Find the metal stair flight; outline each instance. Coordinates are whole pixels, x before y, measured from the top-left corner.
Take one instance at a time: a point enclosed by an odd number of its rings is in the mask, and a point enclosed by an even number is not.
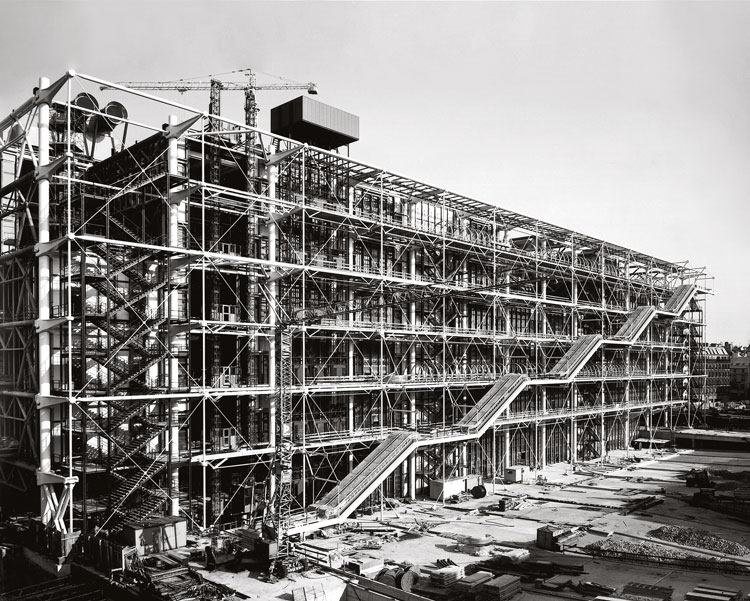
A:
[[[687,309],[690,302],[698,290],[694,284],[685,284],[677,287],[662,309],[657,309],[657,312],[663,315],[673,317],[678,317]]]
[[[626,343],[632,343],[640,337],[656,315],[657,311],[655,307],[651,306],[642,306],[635,309],[630,315],[628,319],[613,337],[613,341],[622,341]]]
[[[410,431],[398,431],[391,434],[386,438],[351,472],[335,487],[325,495],[317,505],[320,512],[327,517],[347,515],[357,507],[418,447],[471,438],[479,438],[531,381],[525,374],[509,374],[502,377],[453,428],[434,436]]]
[[[601,346],[603,342],[602,335],[594,334],[596,335],[585,335],[578,338],[570,348],[548,373],[548,377],[567,381],[572,380]]]
[[[693,285],[678,286],[661,310],[651,306],[641,306],[632,311],[627,320],[619,329],[612,339],[606,340],[599,334],[581,335],[541,380],[530,380],[526,374],[508,374],[501,377],[456,424],[445,430],[429,433],[404,430],[391,433],[354,469],[316,504],[319,519],[333,523],[338,522],[354,510],[405,460],[419,447],[480,438],[528,385],[549,381],[571,382],[600,348],[605,344],[633,344],[643,333],[657,315],[678,316],[686,309],[697,290]],[[311,526],[307,523],[299,532],[306,531]]]

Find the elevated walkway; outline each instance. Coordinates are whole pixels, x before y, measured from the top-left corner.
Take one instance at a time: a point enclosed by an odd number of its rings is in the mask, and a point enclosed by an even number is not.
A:
[[[317,527],[338,523],[355,509],[400,465],[419,447],[470,440],[480,438],[528,385],[555,382],[571,382],[604,343],[631,344],[639,338],[657,314],[678,315],[685,309],[695,293],[695,286],[679,286],[661,311],[652,306],[637,307],[611,340],[605,340],[598,334],[586,335],[579,337],[542,380],[530,380],[526,374],[509,374],[502,376],[466,414],[461,420],[446,429],[422,432],[404,430],[391,433],[349,474],[314,506],[318,509],[317,521],[289,530],[293,534],[313,530]]]
[[[628,319],[612,338],[613,342],[618,342],[633,343],[640,337],[656,315],[657,311],[655,307],[651,306],[642,306],[635,309],[630,315]]]
[[[501,377],[498,381],[471,409],[455,426],[459,430],[471,432],[480,438],[488,428],[524,389],[531,382],[525,374],[509,374]]]
[[[571,347],[555,365],[547,375],[550,378],[558,379],[566,381],[572,380],[599,348],[602,344],[603,340],[601,335],[586,335],[579,337]]]
[[[662,309],[657,309],[657,312],[665,316],[678,317],[688,308],[690,302],[693,298],[697,291],[697,287],[691,284],[683,285],[677,287]]]
[[[434,434],[405,431],[394,432],[386,438],[348,475],[335,487],[325,495],[317,505],[320,514],[328,518],[345,515],[357,508],[417,447],[462,440],[480,438],[498,417],[523,390],[530,382],[529,378],[522,374],[509,374],[502,377],[476,404],[464,417],[451,428]]]
[[[403,431],[392,433],[386,438],[350,473],[335,487],[324,496],[318,504],[319,514],[323,514],[327,517],[346,515],[358,507],[396,467],[408,457],[417,448],[419,435],[414,432]]]
[[[681,285],[674,290],[662,309],[651,306],[641,306],[632,311],[628,319],[613,337],[605,342],[631,344],[638,340],[651,322],[659,315],[670,317],[678,317],[687,309],[697,290],[696,285]]]

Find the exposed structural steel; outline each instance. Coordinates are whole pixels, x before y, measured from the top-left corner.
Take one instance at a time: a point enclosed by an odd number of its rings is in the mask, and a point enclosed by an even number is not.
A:
[[[364,500],[400,463],[420,446],[432,446],[437,443],[463,442],[470,438],[479,439],[486,431],[510,405],[526,386],[556,383],[558,378],[562,381],[571,382],[594,354],[605,342],[600,335],[582,335],[567,351],[542,379],[532,380],[521,374],[510,374],[500,377],[496,384],[450,429],[444,429],[438,433],[426,433],[394,432],[338,484],[322,498],[319,505],[325,517],[344,517],[357,508]],[[635,310],[613,338],[619,343],[633,344],[638,334],[642,332],[658,311],[653,307],[645,306]],[[666,304],[664,313],[668,313],[667,307],[684,308],[692,298],[696,290],[693,285],[684,285],[677,288]]]
[[[163,512],[186,517],[195,529],[240,520],[275,530],[280,539],[344,519],[357,506],[379,504],[384,497],[428,494],[432,482],[475,474],[491,479],[513,464],[543,469],[550,462],[595,460],[653,430],[691,424],[704,398],[703,307],[708,278],[705,273],[490,205],[327,151],[85,75],[70,73],[53,83],[43,80],[33,97],[0,122],[2,234],[0,238],[0,392],[0,475],[3,503],[17,510],[38,487],[40,516],[53,527],[116,535],[125,523]]]
[[[145,82],[146,81],[118,82],[116,84],[135,90],[166,91],[176,91],[182,93],[193,91],[210,90],[210,113],[220,115],[220,101],[221,91],[242,91],[245,96],[245,124],[253,127],[257,126],[257,118],[258,108],[255,96],[255,91],[264,90],[286,91],[291,90],[305,90],[309,94],[314,95],[318,94],[317,85],[312,82],[303,84],[290,82],[279,84],[269,84],[257,85],[255,75],[249,68],[241,72],[247,76],[247,83],[226,82],[213,78],[209,81],[187,80],[159,81]],[[113,89],[106,85],[102,85],[101,90]]]

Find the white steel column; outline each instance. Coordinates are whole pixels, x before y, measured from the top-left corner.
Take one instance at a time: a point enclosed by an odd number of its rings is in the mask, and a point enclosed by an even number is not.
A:
[[[408,456],[408,492],[410,500],[415,500],[416,496],[416,450]],[[409,424],[412,429],[416,430],[416,405],[415,394],[413,391],[409,396]]]
[[[511,319],[509,305],[505,307],[505,332],[506,336],[511,336]],[[506,273],[504,279],[505,285],[505,292],[508,296],[511,290],[510,287],[510,274]]]
[[[574,306],[571,310],[571,332],[574,339],[578,337],[579,334],[578,329],[579,331],[578,325],[579,317],[577,312],[578,296],[578,282],[574,279],[572,282],[571,289],[572,303]]]
[[[503,467],[503,471],[502,476],[505,477],[505,471],[510,465],[510,430],[507,428],[503,430],[503,459],[502,463]]]
[[[546,307],[547,291],[547,281],[545,278],[541,283],[541,299],[543,302],[537,306],[541,309],[541,331],[542,337],[547,338],[547,332]],[[546,241],[543,241],[545,248],[546,246]]]
[[[461,443],[460,452],[459,459],[460,457],[460,464],[459,476],[463,477],[467,476],[468,470],[467,463],[468,465],[468,447],[467,442]]]
[[[417,339],[416,341],[416,334],[412,339],[409,349],[409,374],[414,377],[416,366],[416,351]],[[416,279],[416,250],[412,247],[409,251],[409,276],[412,281]],[[416,302],[412,300],[409,304],[409,310],[410,330],[417,332],[416,319]],[[413,206],[409,210],[413,210]]]
[[[355,343],[353,339],[349,339],[347,346],[347,374],[349,381],[354,380],[355,374]],[[348,326],[351,332],[355,329],[356,313],[354,309],[355,301],[355,297],[354,290],[350,287],[348,291],[348,301],[349,305],[348,320]],[[351,394],[348,397],[348,415],[349,435],[353,438],[355,427],[355,422],[354,403],[355,395]],[[347,237],[347,270],[350,272],[354,271],[354,238],[350,233]],[[354,208],[354,197],[353,190],[350,190],[348,198],[348,212],[352,215]],[[352,472],[354,468],[354,454],[349,450],[347,454],[348,464],[348,473]]]
[[[354,340],[350,338],[348,342],[348,379],[353,381],[355,374],[355,344]],[[347,238],[347,270],[352,273],[355,269],[354,238],[350,233]],[[348,316],[350,331],[355,329],[356,313],[354,309],[355,301],[355,293],[350,285],[348,292],[349,311]],[[351,189],[348,200],[348,211],[352,215],[354,204],[353,192]]]
[[[355,425],[354,398],[355,398],[353,394],[347,395],[348,401],[348,426],[349,436],[354,437]],[[354,456],[351,451],[347,451],[348,463],[348,472],[351,472],[354,468]]]
[[[39,394],[48,397],[51,393],[51,332],[43,327],[38,335],[38,360]],[[39,409],[39,468],[42,473],[52,472],[51,420],[52,409],[47,407]],[[38,320],[50,320],[50,273],[51,259],[42,252],[38,257]],[[37,186],[38,200],[38,244],[48,243],[50,239],[49,228],[49,177],[40,175]],[[38,164],[40,168],[49,164],[50,145],[49,128],[50,107],[46,99],[38,105]],[[53,508],[49,506],[45,493],[44,486],[40,490],[40,513],[43,523],[48,524],[52,518]],[[50,79],[42,77],[39,81],[39,89],[42,90],[50,86]]]
[[[630,446],[630,411],[626,410],[624,414],[624,439],[625,437],[624,443],[626,451]]]
[[[416,496],[416,450],[408,457],[408,492],[410,500],[415,500]],[[409,355],[408,372],[410,377],[414,377],[416,370],[416,347],[417,343],[415,335],[412,339],[409,349]],[[413,391],[409,396],[409,424],[411,428],[416,429],[416,399],[415,394]],[[416,278],[416,252],[414,248],[409,249],[409,273],[411,281]],[[416,304],[414,300],[409,303],[409,313],[410,329],[416,332]],[[414,211],[414,205],[412,204],[409,210]]]
[[[544,421],[537,422],[537,427],[540,434],[540,447],[539,452],[541,469],[546,469],[546,440],[547,436],[546,429],[546,425]],[[541,404],[541,414],[547,414],[547,392],[546,387],[542,386],[541,389],[541,398],[540,396]]]
[[[573,384],[571,391],[571,407],[570,436],[570,460],[572,466],[578,461],[577,452],[577,422],[575,412],[577,408],[577,403],[578,391]]]
[[[182,399],[168,400],[171,404],[170,445],[170,459],[172,463],[171,477],[171,516],[178,516],[180,511],[179,504],[179,415],[186,410],[186,402]],[[170,391],[174,392],[180,388],[180,380],[179,375],[180,365],[176,354],[179,350],[179,346],[186,334],[169,332],[168,348],[170,352],[169,365],[169,381]],[[169,205],[169,247],[184,247],[179,235],[179,220],[180,206],[184,201],[173,202],[170,198]],[[168,167],[170,175],[179,175],[178,158],[178,137],[173,137],[169,139],[168,154]],[[168,315],[170,319],[179,318],[181,312],[179,296],[174,288],[169,288]],[[176,284],[181,275],[170,269],[169,277],[170,283]],[[169,115],[169,124],[174,126],[179,122],[176,115]]]
[[[276,332],[278,304],[278,282],[274,280],[269,283],[269,322],[271,333],[268,339],[269,349],[269,362],[268,381],[271,392],[269,396],[269,446],[273,449],[276,445],[276,410],[277,388],[276,375],[277,363]],[[268,235],[268,257],[271,264],[277,261],[277,222],[273,219],[276,207],[272,200],[269,204]],[[269,199],[276,199],[276,186],[278,179],[278,167],[274,165],[268,168],[268,189]],[[272,469],[269,476],[269,500],[274,497],[276,485],[276,475]]]

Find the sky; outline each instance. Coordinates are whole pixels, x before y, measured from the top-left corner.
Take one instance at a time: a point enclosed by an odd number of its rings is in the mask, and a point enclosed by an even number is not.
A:
[[[58,77],[70,68],[111,81],[189,78],[253,68],[260,83],[279,83],[276,76],[319,85],[319,100],[360,116],[360,141],[351,146],[351,157],[434,185],[668,260],[705,268],[714,279],[707,305],[707,341],[750,342],[750,168],[750,3],[418,2],[150,2],[5,0],[0,3],[3,25],[0,41],[0,115],[6,115],[28,97],[39,76]],[[268,127],[270,109],[300,93],[259,92],[260,126]],[[241,99],[224,94],[223,113],[241,122]],[[207,94],[193,93],[177,99],[197,108],[207,106]]]

